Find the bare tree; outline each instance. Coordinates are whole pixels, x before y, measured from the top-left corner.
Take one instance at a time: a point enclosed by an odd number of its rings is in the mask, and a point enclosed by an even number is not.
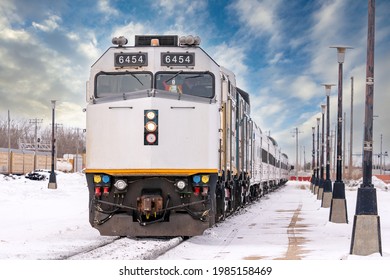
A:
[[[57,157],[63,157],[64,154],[68,154],[85,153],[85,136],[82,129],[76,128],[58,126],[56,132]],[[11,146],[12,149],[19,149],[19,141],[26,143],[34,143],[34,129],[28,120],[11,120],[10,124]],[[8,121],[0,119],[0,148],[4,148],[8,147]],[[38,131],[38,138],[41,143],[51,143],[51,127],[48,126]]]

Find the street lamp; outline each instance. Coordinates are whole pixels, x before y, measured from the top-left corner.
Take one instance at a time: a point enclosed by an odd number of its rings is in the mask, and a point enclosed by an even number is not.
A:
[[[51,172],[50,174],[48,188],[51,189],[57,189],[56,176],[54,168],[55,160],[55,110],[56,100],[51,100],[52,108],[52,145],[51,164]]]
[[[319,174],[319,168],[320,164],[319,151],[320,151],[319,144],[319,134],[320,118],[315,119],[317,120],[317,156],[316,173],[316,180],[315,184],[314,193],[316,195],[318,195],[319,183],[320,183]]]
[[[366,91],[364,133],[363,156],[363,181],[358,190],[356,208],[354,219],[350,253],[357,255],[369,255],[378,252],[382,254],[380,222],[380,218],[378,214],[376,190],[372,182],[372,176],[373,118],[374,84],[374,65],[375,21],[375,0],[368,0],[368,25],[367,48],[366,79]]]
[[[345,57],[345,53],[347,49],[351,49],[351,47],[343,46],[331,46],[331,48],[335,48],[337,49],[339,69],[338,82],[338,105],[337,140],[337,154],[336,175],[336,179],[333,186],[333,191],[331,204],[330,209],[330,216],[329,221],[337,223],[348,223],[347,210],[345,194],[345,185],[342,179],[342,118],[342,98],[343,76],[343,65]]]
[[[320,180],[318,192],[317,196],[317,200],[322,200],[323,193],[324,187],[324,181],[325,183],[324,176],[324,118],[326,107],[325,103],[321,105],[322,115],[322,126],[321,145],[321,151],[320,160],[321,164],[320,169]]]
[[[315,181],[315,127],[312,127],[312,163],[311,165],[313,173],[311,179],[311,189],[312,193],[314,191]]]
[[[326,141],[326,177],[323,188],[322,204],[321,206],[325,208],[329,208],[331,203],[332,195],[332,183],[330,179],[330,99],[331,87],[336,85],[334,84],[321,84],[326,87],[325,88],[327,103],[326,107],[327,109],[327,118],[326,116],[327,121],[326,136],[327,134]]]

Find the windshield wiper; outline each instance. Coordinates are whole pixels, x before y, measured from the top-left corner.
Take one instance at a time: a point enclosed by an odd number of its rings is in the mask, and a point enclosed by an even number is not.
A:
[[[164,81],[166,83],[170,81],[176,77],[184,71],[182,70],[179,71],[171,77],[168,79]]]
[[[186,77],[183,79],[190,79],[195,78],[204,77],[204,74],[208,74],[211,72],[208,71],[203,72],[202,74],[198,74],[193,76]]]
[[[134,74],[130,72],[126,72],[129,74],[134,78],[143,86],[144,86],[144,85],[138,77]]]

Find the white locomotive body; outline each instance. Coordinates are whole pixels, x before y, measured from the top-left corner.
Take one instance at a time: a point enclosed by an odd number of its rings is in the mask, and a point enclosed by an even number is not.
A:
[[[262,194],[264,185],[268,185],[270,180],[275,184],[284,181],[280,178],[281,172],[276,172],[275,162],[269,170],[267,180],[262,173],[261,147],[262,132],[250,118],[249,95],[235,86],[235,78],[233,73],[221,67],[198,46],[198,39],[190,36],[180,39],[176,36],[136,36],[135,46],[126,46],[127,40],[122,37],[112,39],[119,46],[109,48],[91,68],[91,73],[87,88],[87,152],[86,173],[89,191],[90,207],[90,223],[99,230],[102,235],[141,236],[189,236],[202,234],[205,229],[250,200]],[[274,154],[278,147],[272,147]]]

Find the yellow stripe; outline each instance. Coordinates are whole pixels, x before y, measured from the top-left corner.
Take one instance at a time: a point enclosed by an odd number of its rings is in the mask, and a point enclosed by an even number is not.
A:
[[[86,168],[85,173],[103,173],[111,175],[172,175],[193,175],[199,173],[218,173],[218,169],[87,169]]]

